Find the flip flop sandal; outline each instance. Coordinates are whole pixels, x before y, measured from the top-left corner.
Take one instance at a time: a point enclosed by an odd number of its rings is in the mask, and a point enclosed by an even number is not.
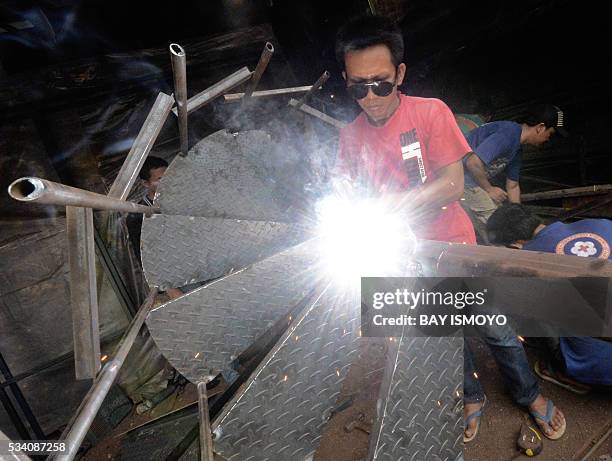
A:
[[[550,426],[552,420],[554,408],[553,402],[549,399],[547,403],[547,411],[545,416],[539,413],[534,411],[530,412],[530,414],[534,419],[537,425],[537,419],[541,420],[546,424]],[[563,436],[565,432],[566,428],[566,422],[563,418],[563,424],[558,430],[554,432],[549,437],[542,429],[541,431],[544,436],[551,440],[557,440]]]
[[[521,452],[530,457],[539,455],[543,448],[543,443],[539,433],[528,420],[527,420],[522,423],[517,444]]]
[[[536,361],[534,368],[535,373],[542,379],[557,385],[576,394],[585,395],[591,391],[591,387],[587,385],[577,384],[573,384],[562,380],[561,375],[557,372],[555,370],[549,362]]]
[[[474,418],[478,417],[482,417],[482,413],[486,404],[487,400],[485,395],[482,407],[478,410],[470,414],[464,421],[464,434],[463,439],[464,443],[468,443],[472,441],[476,436],[478,434],[481,421],[480,418],[477,422],[477,424],[473,434],[469,437],[465,437],[465,428],[467,428],[469,424]]]

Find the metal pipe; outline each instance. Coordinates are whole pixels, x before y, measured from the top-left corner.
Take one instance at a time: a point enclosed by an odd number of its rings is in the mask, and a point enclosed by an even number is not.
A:
[[[324,71],[317,81],[313,84],[310,90],[304,95],[302,97],[297,103],[295,107],[299,109],[305,102],[315,91],[319,90],[322,86],[328,79],[330,75],[328,71]]]
[[[149,215],[159,210],[155,207],[151,207],[137,204],[133,202],[125,201],[81,189],[68,186],[40,178],[34,177],[22,177],[11,183],[8,189],[9,195],[14,199],[23,202],[68,206],[77,206],[95,209],[124,212],[143,213]]]
[[[165,93],[161,92],[157,96],[156,100],[138,134],[108,194],[109,197],[121,200],[126,200],[144,162],[156,140],[167,118],[173,103],[173,98]]]
[[[206,382],[200,381],[197,385],[198,398],[199,420],[200,461],[213,461],[213,454],[212,437],[209,412]]]
[[[259,83],[261,77],[267,67],[272,56],[274,52],[274,47],[271,42],[266,42],[257,65],[246,88],[244,96],[242,100],[243,107],[248,103],[252,94]]]
[[[79,448],[110,389],[116,378],[152,306],[157,289],[152,288],[145,301],[134,318],[117,347],[114,357],[103,368],[77,410],[73,419],[67,427],[62,438],[66,444],[66,451],[57,455],[55,459],[65,461],[73,460],[76,456]]]
[[[457,244],[433,241],[420,240],[413,259],[418,262],[425,262],[427,266],[434,268],[437,276],[481,276],[485,277],[502,276],[559,277],[565,278],[574,277],[612,277],[612,261],[596,258],[581,258],[573,256],[519,250],[501,247]]]
[[[191,113],[209,103],[216,98],[222,95],[233,88],[249,79],[251,75],[251,73],[247,67],[244,67],[239,70],[194,96],[188,99],[187,104],[187,112]],[[172,111],[177,115],[177,109],[173,107]]]
[[[70,295],[72,314],[75,374],[77,380],[94,379],[100,368],[100,341],[98,315],[97,290],[96,276],[93,213],[90,208],[66,206],[66,222],[69,256],[70,278]]]
[[[337,128],[337,129],[341,129],[345,127],[346,123],[340,121],[304,103],[300,104],[298,100],[292,98],[289,102],[289,105],[304,112],[317,118]]]
[[[288,94],[305,92],[309,91],[312,87],[311,85],[307,85],[308,86],[293,87],[277,89],[256,91],[251,94],[251,97],[261,97],[283,95]],[[224,102],[228,103],[231,102],[236,102],[240,100],[244,97],[245,93],[233,93],[229,94],[224,94]]]
[[[555,199],[560,198],[598,195],[602,195],[612,191],[612,184],[606,184],[604,185],[596,185],[547,191],[533,193],[521,194],[521,202],[537,200]]]
[[[188,154],[188,125],[187,102],[187,88],[186,65],[186,56],[184,50],[180,45],[174,43],[169,46],[171,58],[174,80],[174,95],[176,100],[176,104],[178,116],[179,133],[180,141],[180,154],[184,156]]]

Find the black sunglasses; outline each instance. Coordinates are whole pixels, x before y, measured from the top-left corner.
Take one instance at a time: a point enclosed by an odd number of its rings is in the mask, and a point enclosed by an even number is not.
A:
[[[392,92],[396,82],[382,81],[375,81],[368,83],[359,83],[353,84],[347,87],[347,90],[352,97],[358,100],[366,97],[368,93],[368,89],[371,88],[373,92],[376,96],[383,97],[388,96]]]

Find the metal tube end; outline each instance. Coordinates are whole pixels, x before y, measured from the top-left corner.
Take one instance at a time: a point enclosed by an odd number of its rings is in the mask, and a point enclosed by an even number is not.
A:
[[[35,200],[41,196],[45,187],[41,179],[34,177],[23,177],[16,180],[9,185],[8,190],[9,195],[15,200],[27,202]]]
[[[185,56],[185,52],[183,48],[179,45],[175,43],[171,43],[169,47],[170,53],[177,56],[181,57]]]
[[[270,53],[273,53],[274,51],[274,47],[272,43],[270,42],[266,42],[265,47]]]

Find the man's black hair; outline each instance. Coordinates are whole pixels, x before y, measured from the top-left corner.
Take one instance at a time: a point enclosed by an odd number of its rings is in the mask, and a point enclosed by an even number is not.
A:
[[[139,177],[143,180],[148,181],[151,176],[151,170],[165,167],[169,167],[167,161],[161,158],[153,156],[146,157],[146,159],[139,173]]]
[[[534,235],[535,230],[542,222],[537,216],[529,211],[521,204],[512,203],[502,205],[492,214],[487,223],[487,231],[489,236],[489,240],[493,243],[503,245],[509,245],[515,243],[520,240],[530,240]]]
[[[361,16],[351,20],[342,27],[337,33],[335,51],[338,62],[344,69],[344,60],[346,53],[355,50],[360,50],[378,45],[385,45],[390,51],[393,63],[396,68],[403,61],[404,51],[404,42],[400,28],[391,20],[385,17],[373,16]]]

